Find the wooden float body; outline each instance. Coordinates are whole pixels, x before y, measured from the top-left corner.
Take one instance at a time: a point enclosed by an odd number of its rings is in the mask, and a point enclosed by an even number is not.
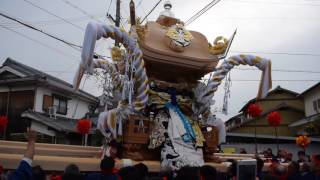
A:
[[[33,162],[33,166],[39,165],[46,171],[64,171],[65,167],[70,164],[73,163],[79,166],[80,170],[84,172],[91,172],[100,171],[100,149],[102,148],[96,147],[84,146],[66,145],[54,144],[36,143],[35,147],[35,154]],[[22,158],[26,148],[27,144],[26,142],[0,141],[0,164],[6,169],[16,169],[18,166]],[[129,162],[131,162],[133,166],[134,164],[143,163],[148,166],[150,172],[160,172],[160,162],[147,160],[141,161],[137,161],[125,159],[116,161],[116,168],[120,168]],[[252,154],[242,155],[244,154],[230,154],[216,153],[217,156],[223,159],[233,159],[237,160],[248,159],[252,159],[254,155]],[[214,167],[221,172],[226,172],[228,168],[228,165],[223,163],[206,162],[205,165],[210,165]],[[264,170],[268,170],[270,163],[265,163]]]

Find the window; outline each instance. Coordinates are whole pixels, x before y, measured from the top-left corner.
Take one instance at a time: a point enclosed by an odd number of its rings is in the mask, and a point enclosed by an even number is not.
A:
[[[53,104],[53,97],[48,95],[44,95],[43,98],[43,107],[41,108],[45,111],[48,111],[51,106],[52,108]]]
[[[313,108],[315,112],[319,113],[320,111],[320,99],[316,99],[318,100],[314,100],[313,103]]]
[[[67,113],[67,99],[62,97],[58,97],[54,96],[54,99],[53,104],[56,108],[56,113],[59,114],[66,115]]]

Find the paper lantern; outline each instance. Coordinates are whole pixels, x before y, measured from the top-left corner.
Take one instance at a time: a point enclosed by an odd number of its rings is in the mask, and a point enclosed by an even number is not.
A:
[[[257,104],[250,104],[247,110],[247,112],[249,115],[250,116],[253,118],[257,117],[261,115],[262,111],[261,107]]]
[[[304,149],[310,144],[310,139],[306,136],[298,136],[296,139],[296,144]]]
[[[281,116],[279,112],[273,111],[275,112],[272,112],[267,115],[267,119],[269,123],[269,125],[274,126],[272,127],[276,127],[280,125],[281,121]]]
[[[88,119],[81,119],[80,121],[79,119],[77,126],[77,130],[79,133],[85,135],[83,134],[88,134],[90,130],[91,126],[91,121]]]
[[[8,123],[8,119],[7,116],[0,116],[0,132],[3,132],[6,128]]]

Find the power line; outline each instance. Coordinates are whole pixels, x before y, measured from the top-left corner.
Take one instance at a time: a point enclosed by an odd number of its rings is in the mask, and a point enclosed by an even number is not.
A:
[[[320,71],[316,71],[302,70],[295,70],[279,69],[273,69],[271,70],[277,72],[281,72],[296,73],[320,73]],[[250,68],[240,68],[236,67],[233,69],[240,70],[248,70],[259,71],[257,70],[261,71],[260,70],[255,68],[256,69]]]
[[[141,5],[143,0],[140,0],[136,7],[136,9]]]
[[[39,25],[54,25],[66,23],[60,19],[53,19],[51,20],[34,21],[26,21],[26,23],[34,24]],[[79,16],[81,17],[68,18],[64,18],[67,20],[77,22],[88,20],[88,17],[86,16]],[[5,23],[0,23],[0,25],[8,26],[15,27],[13,26],[20,27],[20,25],[14,22],[3,22]],[[101,17],[104,17],[105,15],[104,13],[100,13],[93,16]]]
[[[149,12],[142,20],[141,23],[143,23],[146,18],[151,14],[160,3],[162,0],[159,0],[155,5]]]
[[[79,7],[74,4],[73,4],[67,0],[62,0],[64,3],[75,9],[79,11],[85,15],[89,17],[89,18],[99,22],[102,23],[102,21],[100,21],[100,20],[96,18],[92,15],[86,12],[86,11]]]
[[[316,7],[320,6],[320,4],[306,3],[293,3],[283,2],[267,1],[258,1],[254,0],[256,1],[242,0],[227,0],[230,2],[245,3],[252,3],[259,4],[257,3],[263,4],[278,5],[283,5],[288,6],[286,5],[302,6],[311,6]]]
[[[188,25],[198,18],[210,9],[219,2],[221,1],[219,0],[214,0],[208,4],[194,15],[191,17],[186,21],[185,25]]]
[[[108,15],[110,10],[110,8],[112,4],[112,1],[114,0],[111,0],[106,14]]]
[[[43,11],[44,12],[45,12],[53,16],[58,18],[67,23],[83,31],[85,29],[81,27],[61,17],[56,15],[56,14],[53,13],[35,4],[28,0],[24,0],[24,1],[33,6]]]
[[[220,20],[287,20],[292,20],[296,21],[299,20],[303,21],[307,20],[312,21],[319,21],[320,18],[316,17],[253,17],[255,16],[249,17],[231,17],[226,16],[222,17],[210,17],[210,20],[215,20],[213,21]]]
[[[5,29],[21,36],[22,37],[26,38],[27,39],[43,46],[56,52],[57,52],[62,55],[66,56],[70,58],[76,58],[76,57],[66,53],[54,47],[48,45],[42,42],[32,38],[26,35],[14,30],[9,28],[2,25],[0,25],[1,28]],[[79,61],[78,59],[77,61]]]
[[[81,46],[68,42],[62,39],[57,37],[42,30],[30,25],[23,22],[17,19],[4,14],[0,12],[0,16],[2,16],[6,18],[16,22],[25,26],[41,33],[46,35],[63,43],[66,44],[71,47],[75,49],[76,49],[75,47],[79,48],[83,48]],[[77,50],[79,50],[78,48]]]
[[[304,53],[296,53],[280,52],[271,52],[255,51],[238,51],[234,50],[229,52],[236,53],[247,53],[262,54],[267,54],[282,55],[298,56],[316,56],[316,57],[320,56],[320,54]]]
[[[42,30],[35,27],[15,18],[11,17],[0,12],[0,16],[2,16],[13,21],[18,22],[18,23],[23,25],[36,31],[46,35],[56,40],[68,45],[70,47],[76,50],[81,52],[82,46],[77,45],[73,43],[71,43],[58,37],[48,33]],[[98,58],[105,59],[105,58],[109,58],[111,57],[105,56],[103,56],[96,53],[93,54]]]

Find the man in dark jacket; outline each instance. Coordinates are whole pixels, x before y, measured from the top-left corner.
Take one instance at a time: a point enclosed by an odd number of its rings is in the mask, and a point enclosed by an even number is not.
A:
[[[115,172],[114,165],[115,167],[115,162],[113,158],[105,156],[104,159],[101,160],[100,166],[101,172],[97,173],[93,173],[89,174],[86,176],[86,180],[116,180],[118,179],[118,175]]]

